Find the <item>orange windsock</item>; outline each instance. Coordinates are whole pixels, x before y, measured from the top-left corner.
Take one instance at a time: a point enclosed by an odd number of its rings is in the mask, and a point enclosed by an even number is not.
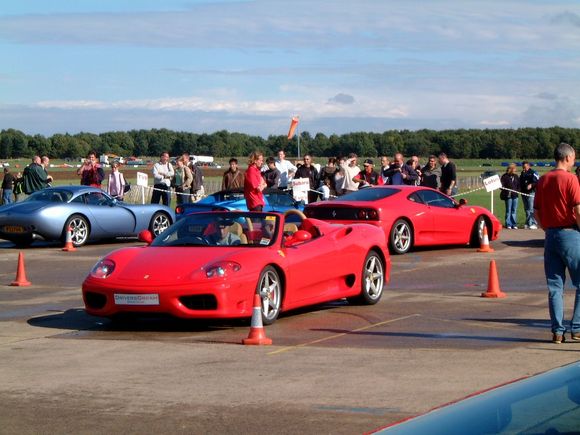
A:
[[[299,118],[298,116],[294,116],[291,121],[290,130],[289,128],[288,136],[289,141],[294,136],[295,132],[296,129],[299,122]]]

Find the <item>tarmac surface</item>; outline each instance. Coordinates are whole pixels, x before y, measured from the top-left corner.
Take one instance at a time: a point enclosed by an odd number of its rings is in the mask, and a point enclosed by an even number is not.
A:
[[[29,287],[9,287],[15,278],[19,250],[0,240],[0,434],[74,433],[79,434],[144,433],[361,434],[487,388],[579,360],[580,343],[551,344],[543,263],[543,232],[539,230],[503,230],[499,240],[491,243],[494,253],[480,253],[469,247],[418,250],[404,256],[392,256],[392,276],[382,299],[376,306],[352,306],[342,301],[288,313],[265,331],[273,346],[241,346],[240,341],[248,335],[248,320],[221,322],[182,321],[168,318],[140,318],[119,325],[84,313],[80,289],[82,281],[97,259],[111,250],[140,243],[131,241],[85,246],[74,252],[63,252],[58,245],[43,243],[23,251]],[[479,297],[487,288],[491,259],[496,261],[499,283],[507,298],[491,299]],[[569,287],[566,294],[566,314],[569,319],[574,293]]]

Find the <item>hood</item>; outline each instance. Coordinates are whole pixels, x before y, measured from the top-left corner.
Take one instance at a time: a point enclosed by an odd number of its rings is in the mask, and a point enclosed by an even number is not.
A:
[[[164,286],[182,282],[191,279],[193,273],[220,261],[236,258],[238,253],[248,248],[224,247],[144,247],[125,250],[121,250],[106,257],[115,261],[116,269],[111,276],[120,281],[128,281],[137,282],[144,280],[151,284],[163,284]]]

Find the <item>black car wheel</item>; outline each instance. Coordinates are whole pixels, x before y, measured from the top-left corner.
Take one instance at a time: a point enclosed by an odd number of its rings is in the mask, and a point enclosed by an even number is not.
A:
[[[72,232],[71,238],[73,246],[78,247],[82,246],[88,241],[90,233],[90,227],[88,222],[86,218],[80,215],[72,215],[66,222],[63,229],[62,240],[63,242],[67,242],[66,241],[67,234],[70,228]]]
[[[165,213],[161,212],[156,212],[153,216],[151,220],[149,229],[155,238],[156,237],[165,231],[171,224],[171,220],[169,216]]]
[[[256,291],[261,299],[261,304],[262,320],[264,325],[269,325],[275,322],[280,312],[282,296],[282,284],[278,272],[271,266],[267,266],[260,274]]]
[[[413,241],[413,233],[409,222],[403,219],[398,219],[394,224],[391,229],[389,237],[389,244],[392,252],[399,255],[407,253],[411,249]]]
[[[472,229],[472,232],[470,240],[470,245],[473,247],[480,247],[483,240],[483,235],[484,229],[487,225],[486,220],[483,216],[479,216],[476,220]],[[491,230],[488,226],[488,237]]]

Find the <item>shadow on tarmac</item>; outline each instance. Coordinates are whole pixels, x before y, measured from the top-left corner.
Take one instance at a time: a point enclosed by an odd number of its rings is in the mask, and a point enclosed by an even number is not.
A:
[[[70,309],[60,313],[31,318],[26,322],[31,326],[36,327],[80,331],[84,330],[99,331],[148,332],[206,332],[216,330],[229,329],[233,327],[246,325],[250,321],[246,319],[238,320],[220,321],[189,319],[182,319],[161,315],[125,315],[116,317],[112,319],[92,316],[87,314],[84,309]]]
[[[550,320],[544,319],[533,319],[511,318],[502,318],[498,319],[482,318],[467,318],[463,320],[471,321],[475,321],[485,323],[487,322],[492,323],[507,323],[525,327],[546,329],[550,329],[551,325]]]
[[[543,248],[544,246],[544,239],[532,239],[528,240],[515,240],[503,241],[502,243],[510,247],[518,247],[539,248]]]
[[[502,342],[529,343],[546,343],[546,339],[540,339],[513,337],[484,336],[472,335],[466,335],[455,333],[415,333],[393,332],[361,331],[353,331],[337,329],[311,329],[312,331],[323,332],[327,332],[335,334],[356,335],[361,335],[381,337],[406,338],[428,339],[441,340],[462,340],[479,341]]]

